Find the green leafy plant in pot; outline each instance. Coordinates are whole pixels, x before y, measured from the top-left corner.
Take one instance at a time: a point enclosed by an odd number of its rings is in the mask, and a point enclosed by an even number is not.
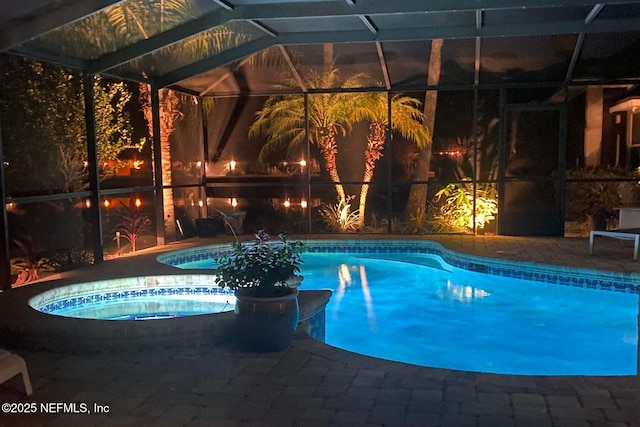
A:
[[[303,261],[301,257],[303,243],[299,241],[291,241],[281,234],[278,242],[270,242],[270,236],[262,229],[256,235],[256,239],[251,242],[234,241],[231,252],[224,252],[215,258],[216,267],[214,271],[217,286],[233,289],[236,297],[235,314],[236,330],[240,344],[246,350],[260,352],[283,351],[290,343],[299,320],[299,309],[297,300],[298,292],[295,285],[300,283],[301,278],[298,274]]]

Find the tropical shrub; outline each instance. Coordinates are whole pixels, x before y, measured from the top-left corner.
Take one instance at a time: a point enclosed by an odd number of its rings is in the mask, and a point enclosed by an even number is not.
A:
[[[418,207],[410,213],[408,220],[403,222],[399,230],[404,234],[425,234],[433,231],[431,220],[432,216],[426,208]]]
[[[116,232],[121,234],[119,235],[130,242],[132,252],[136,252],[136,245],[138,240],[143,234],[149,230],[151,226],[151,222],[149,218],[139,207],[133,206],[128,206],[121,202],[121,207],[119,207],[116,213],[120,220],[116,226]]]
[[[49,257],[50,261],[57,271],[69,271],[81,266],[90,265],[94,263],[94,258],[93,251],[80,247],[75,247],[64,251],[56,251],[50,254]]]
[[[344,200],[340,199],[338,203],[334,205],[324,205],[319,212],[322,219],[328,230],[332,231],[341,232],[356,231],[359,226],[359,210],[352,211],[350,202],[354,196],[347,196]]]
[[[370,224],[364,230],[370,233],[385,233],[388,231],[389,223],[389,218],[379,218],[375,212],[371,212]],[[391,219],[391,232],[396,232],[401,230],[401,222],[396,216]]]
[[[26,236],[19,239],[14,239],[14,242],[22,254],[18,257],[11,259],[11,269],[17,272],[18,278],[15,284],[20,285],[39,279],[41,273],[53,273],[56,269],[57,265],[53,262],[40,250],[39,250],[31,236]]]
[[[474,226],[474,198],[473,187],[471,183],[451,183],[436,193],[435,198],[435,203],[441,203],[439,210],[433,217],[435,231],[466,232],[473,231],[478,228],[484,228],[487,223],[495,219],[498,210],[497,191],[493,186],[489,185],[477,186],[475,197],[476,201],[475,206],[475,227]]]

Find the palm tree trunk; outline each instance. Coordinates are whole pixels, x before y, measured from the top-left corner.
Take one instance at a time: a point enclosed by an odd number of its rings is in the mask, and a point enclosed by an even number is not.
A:
[[[433,39],[432,41],[428,72],[428,86],[436,86],[439,82],[442,62],[441,51],[443,43],[443,39]],[[426,206],[428,189],[426,184],[412,184],[408,200],[405,209],[405,215],[407,216],[411,213]],[[429,174],[430,164],[432,153],[432,144],[430,144],[419,152],[417,160],[417,167],[413,179],[415,181],[427,181]],[[432,137],[434,133],[435,118],[438,90],[428,90],[425,95],[424,109],[425,119],[424,125],[430,130]]]
[[[382,157],[382,151],[385,139],[385,127],[383,123],[375,122],[370,125],[370,132],[368,137],[367,148],[365,155],[365,168],[359,202],[359,226],[360,230],[364,230],[365,222],[365,217],[366,203],[371,180],[373,176],[377,160]]]
[[[319,147],[324,158],[327,170],[328,173],[335,185],[338,196],[339,203],[346,203],[346,197],[343,185],[338,183],[341,181],[338,173],[336,157],[337,147],[334,131],[329,131],[328,135],[321,137],[320,143]],[[334,47],[332,43],[325,43],[323,46],[323,54],[324,74],[329,74],[334,63]]]
[[[163,186],[172,186],[171,155],[170,136],[175,129],[175,122],[183,115],[179,110],[179,100],[173,91],[166,89],[161,89],[159,94],[160,98],[160,152],[162,176],[161,178]],[[165,241],[174,241],[176,238],[176,227],[174,211],[173,192],[171,188],[163,189],[163,201],[164,227]],[[151,99],[148,85],[143,83],[139,85],[141,103],[144,117],[147,121],[150,136],[153,136],[152,113]],[[152,153],[154,157],[158,153]],[[154,183],[156,178],[154,175]]]
[[[359,229],[364,231],[365,223],[365,216],[366,202],[370,185],[369,183],[373,175],[373,170],[366,169],[365,171],[363,180],[364,182],[361,189],[359,204]]]
[[[346,197],[343,185],[339,182],[341,181],[339,175],[337,168],[336,153],[337,149],[335,137],[335,133],[329,133],[328,135],[321,137],[319,147],[322,155],[325,160],[325,165],[331,179],[335,186],[338,196],[339,202],[346,202]]]
[[[170,242],[176,240],[176,226],[174,210],[173,191],[171,188],[163,189],[163,204],[165,235],[165,241]],[[169,136],[166,132],[161,130],[161,134],[160,138],[161,148],[162,178],[163,186],[171,186],[172,184],[171,158],[170,153],[171,149]]]

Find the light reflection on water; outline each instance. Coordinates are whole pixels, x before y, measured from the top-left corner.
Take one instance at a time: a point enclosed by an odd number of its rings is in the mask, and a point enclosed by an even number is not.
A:
[[[458,285],[451,282],[451,280],[447,280],[446,289],[439,292],[438,296],[443,299],[455,300],[461,302],[470,302],[475,299],[489,297],[489,293],[482,289],[475,288],[469,285]]]

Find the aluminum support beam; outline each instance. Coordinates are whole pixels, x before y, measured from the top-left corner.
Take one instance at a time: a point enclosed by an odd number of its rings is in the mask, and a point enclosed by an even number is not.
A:
[[[99,264],[104,260],[103,245],[102,223],[100,203],[100,193],[99,170],[98,157],[95,112],[94,75],[86,73],[83,76],[83,88],[85,109],[86,136],[90,199],[91,230],[94,256],[94,264]]]
[[[1,235],[0,248],[0,290],[10,289],[12,284],[11,279],[10,252],[9,245],[9,228],[6,205],[6,192],[4,174],[4,161],[2,145],[1,120],[0,121],[0,199],[2,203],[0,215],[0,231]]]

